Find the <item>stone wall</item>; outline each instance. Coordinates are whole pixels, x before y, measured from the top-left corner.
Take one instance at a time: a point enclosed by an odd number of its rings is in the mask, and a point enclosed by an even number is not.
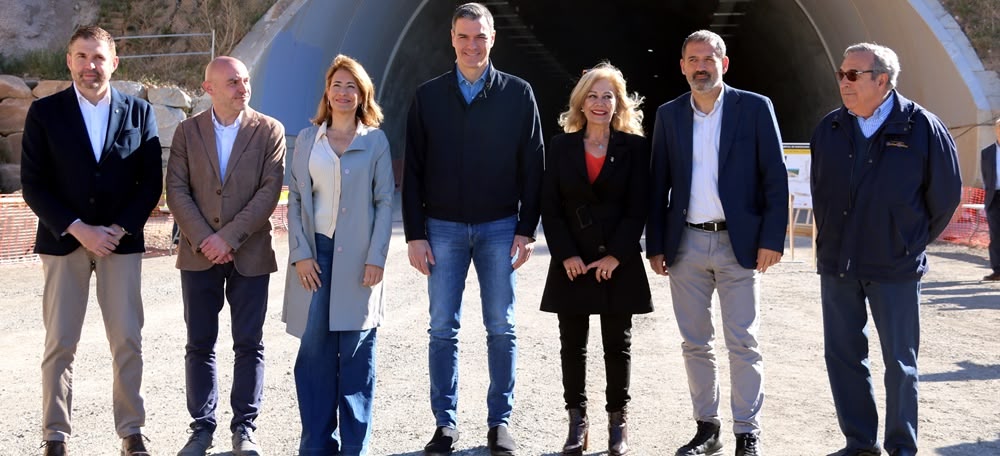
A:
[[[26,81],[16,76],[0,75],[0,193],[12,193],[20,190],[20,168],[23,128],[29,106],[36,99],[44,97],[66,89],[71,85],[71,81]],[[148,100],[153,106],[158,128],[161,145],[163,149],[162,163],[165,168],[174,131],[181,121],[210,107],[211,103],[208,96],[193,97],[179,88],[147,86],[141,83],[129,81],[112,81],[112,86],[123,93]]]

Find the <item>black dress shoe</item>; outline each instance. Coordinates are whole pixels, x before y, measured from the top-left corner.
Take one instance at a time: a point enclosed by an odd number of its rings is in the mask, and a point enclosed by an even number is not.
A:
[[[736,440],[737,446],[735,454],[737,456],[759,456],[762,454],[759,440],[759,436],[751,433],[745,433],[743,434],[736,434]]]
[[[488,446],[491,456],[515,456],[516,445],[506,425],[498,425],[489,429],[488,434]]]
[[[439,426],[436,430],[431,440],[425,445],[424,452],[425,456],[450,456],[454,450],[454,444],[459,440],[459,431],[455,428],[443,426]]]
[[[140,432],[126,437],[122,440],[121,456],[151,456],[144,444],[145,437]]]
[[[46,441],[42,444],[45,448],[44,456],[65,456],[69,455],[65,441],[52,441]]]
[[[674,456],[714,456],[720,453],[723,446],[719,438],[720,430],[720,426],[711,422],[697,421],[697,432],[693,439],[687,444],[678,449]]]
[[[1000,272],[994,272],[990,274],[985,276],[984,276],[982,280],[985,281],[1000,281]]]

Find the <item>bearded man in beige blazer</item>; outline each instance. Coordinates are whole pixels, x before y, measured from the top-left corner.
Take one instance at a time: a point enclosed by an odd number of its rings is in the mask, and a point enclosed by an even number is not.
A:
[[[234,415],[230,425],[234,455],[260,455],[260,449],[254,435],[255,422],[260,410],[264,371],[262,335],[266,310],[269,275],[277,270],[269,219],[277,204],[284,174],[283,163],[286,149],[283,126],[276,120],[255,111],[248,106],[251,92],[248,70],[243,63],[233,57],[218,57],[207,66],[203,88],[212,98],[212,108],[179,124],[173,139],[167,172],[167,201],[181,232],[176,265],[180,269],[187,337],[185,365],[188,412],[192,415],[191,436],[179,455],[204,455],[211,446],[216,424],[215,410],[218,399],[218,385],[214,351],[218,332],[218,315],[227,299],[230,306],[235,361],[231,400]]]

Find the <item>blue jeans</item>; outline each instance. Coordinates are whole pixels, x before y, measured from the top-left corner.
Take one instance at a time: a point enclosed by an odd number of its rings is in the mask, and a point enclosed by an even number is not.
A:
[[[479,280],[483,319],[487,334],[488,366],[490,381],[487,399],[489,427],[508,423],[513,406],[516,362],[516,343],[514,313],[514,294],[515,278],[510,253],[517,221],[516,215],[499,220],[477,224],[451,222],[428,218],[427,223],[428,241],[437,264],[430,266],[428,285],[430,302],[429,363],[431,406],[438,426],[457,427],[458,335],[460,326],[462,297],[470,264],[474,264]]]
[[[827,275],[821,275],[821,296],[823,312],[825,357],[832,393],[840,427],[850,449],[878,449],[878,419],[874,387],[870,371],[866,299],[871,309],[872,317],[880,338],[885,371],[886,408],[884,450],[905,455],[917,454],[918,388],[919,315],[920,281],[885,283],[842,279]]]
[[[372,428],[372,407],[375,385],[375,360],[376,328],[360,331],[329,331],[332,259],[334,240],[318,233],[316,241],[321,287],[313,294],[306,327],[301,342],[294,369],[297,395],[302,427],[299,454],[303,456],[339,454],[345,456],[364,455],[368,454]]]

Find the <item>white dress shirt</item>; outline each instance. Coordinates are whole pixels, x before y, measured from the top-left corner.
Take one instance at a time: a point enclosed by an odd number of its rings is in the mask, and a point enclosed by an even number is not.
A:
[[[693,110],[692,173],[691,193],[687,215],[687,222],[697,224],[715,221],[724,221],[725,217],[718,189],[719,163],[719,150],[724,89],[719,94],[710,112],[706,114],[699,111],[692,95],[691,102]]]
[[[107,90],[105,96],[95,105],[85,98],[76,87],[74,82],[74,88],[96,161],[100,162],[104,144],[106,139],[110,116],[110,111],[111,89]]]
[[[341,194],[341,164],[340,159],[330,146],[327,137],[327,125],[324,121],[319,127],[314,141],[309,160],[309,172],[312,184],[315,231],[332,239],[335,232]]]
[[[211,114],[214,127],[215,135],[220,171],[220,178],[224,183],[229,159],[231,155],[232,149],[241,124],[243,112],[241,111],[231,125],[223,125],[219,122],[214,113],[213,108]]]

